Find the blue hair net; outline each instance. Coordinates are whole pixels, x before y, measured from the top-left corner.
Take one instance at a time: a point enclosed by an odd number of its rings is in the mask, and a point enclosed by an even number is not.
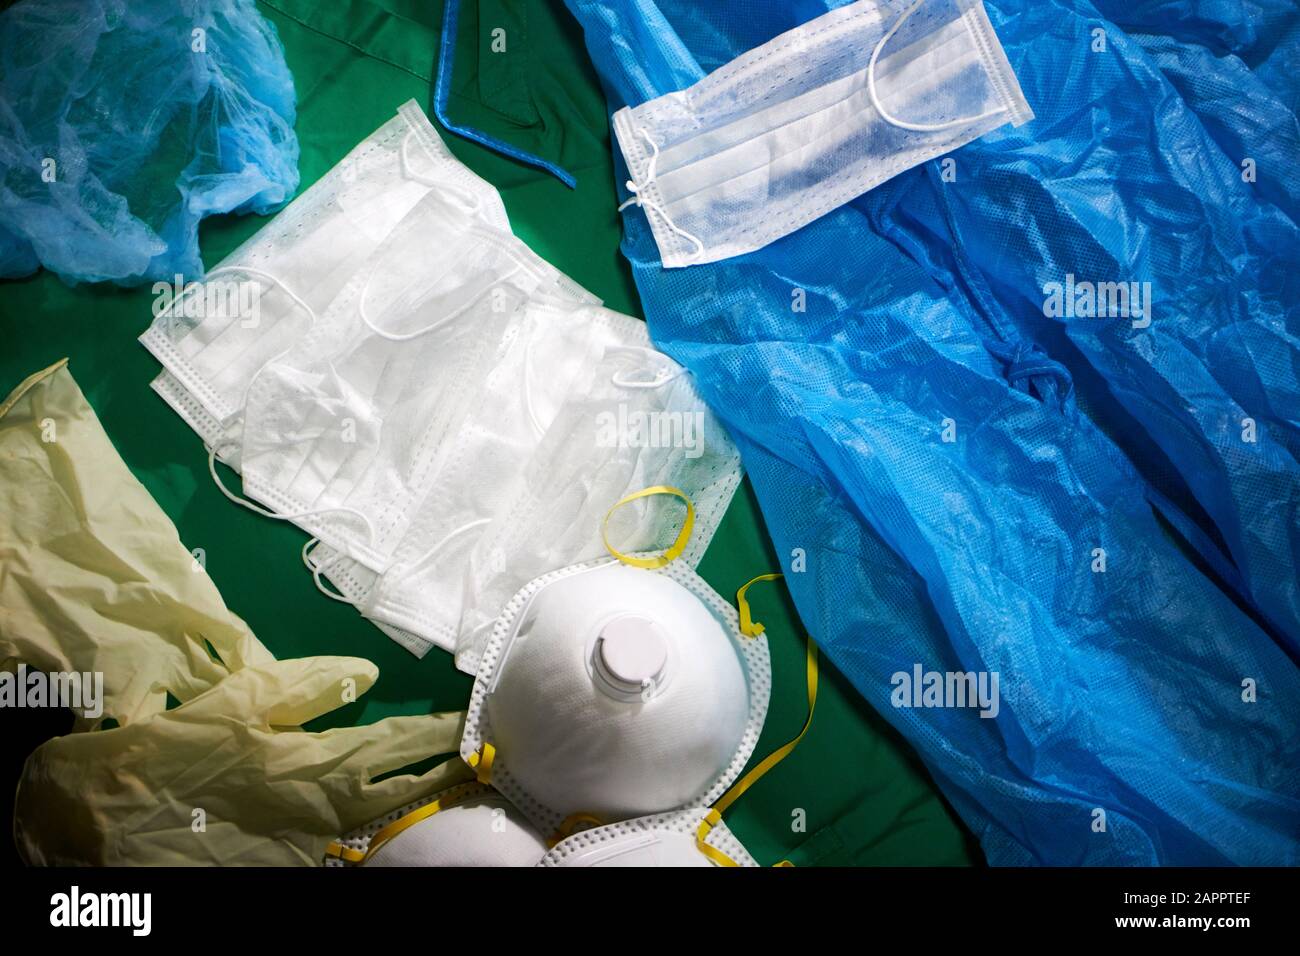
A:
[[[124,285],[173,275],[202,276],[197,233],[201,218],[222,212],[269,212],[290,198],[298,184],[294,88],[275,30],[247,0],[24,0],[0,14],[0,277],[27,275],[43,265],[69,282],[110,280]]]

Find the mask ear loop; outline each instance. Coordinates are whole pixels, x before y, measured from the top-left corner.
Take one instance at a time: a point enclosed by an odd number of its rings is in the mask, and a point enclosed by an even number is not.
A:
[[[208,448],[208,469],[213,481],[224,496],[233,502],[259,515],[275,520],[290,520],[298,518],[319,516],[331,513],[345,513],[353,515],[363,523],[366,529],[368,543],[373,543],[376,537],[373,524],[365,514],[355,509],[345,506],[332,507],[280,514],[264,508],[249,500],[234,493],[225,486],[216,471],[216,456],[218,449],[234,442],[226,441],[215,443]]]
[[[644,569],[656,569],[664,566],[681,556],[684,552],[693,530],[695,519],[694,507],[689,497],[682,490],[666,485],[656,485],[630,494],[622,498],[613,505],[606,514],[601,525],[602,540],[609,553],[623,564]],[[650,558],[644,558],[626,554],[614,548],[609,542],[607,533],[609,519],[617,509],[635,500],[659,494],[675,496],[686,504],[687,513],[681,529],[671,546],[660,555]]]
[[[645,190],[649,189],[657,178],[657,164],[661,150],[658,145],[643,127],[638,127],[637,132],[650,145],[652,153],[644,178],[640,184],[630,178],[624,185],[633,195],[617,207],[617,211],[621,212],[629,206],[634,205],[655,212],[663,221],[668,229],[696,247],[691,258],[698,258],[704,254],[705,246],[699,238],[675,224],[661,204],[645,198]]]
[[[403,579],[408,577],[427,561],[438,553],[451,541],[469,530],[490,523],[492,519],[488,518],[482,518],[470,521],[451,531],[417,558],[402,575]]]
[[[172,319],[184,317],[176,315],[176,309],[192,291],[197,289],[219,276],[234,273],[249,275],[262,280],[277,288],[287,296],[291,301],[308,315],[314,326],[317,321],[315,310],[283,280],[271,273],[258,268],[242,265],[221,266],[207,272],[202,282],[193,283],[183,291],[182,295],[171,304],[168,311]]]
[[[412,340],[435,330],[454,320],[477,303],[478,298],[425,327],[408,333],[393,333],[380,328],[368,315],[365,302],[369,288],[377,271],[377,267],[371,271],[358,298],[358,312],[363,322],[372,332],[389,341],[400,342]],[[476,215],[481,207],[481,200],[470,191],[423,175],[414,170],[410,163],[408,155],[409,142],[416,134],[412,129],[403,139],[399,152],[403,173],[409,178],[426,185],[444,190],[468,199],[471,213]],[[521,270],[521,266],[517,263],[512,271],[499,279],[498,283],[506,282]]]
[[[305,543],[301,552],[303,563],[312,575],[316,588],[324,595],[334,600],[355,606],[354,602],[345,595],[328,588],[321,577],[347,556],[342,551],[329,561],[322,564],[315,562],[310,553],[320,544],[320,538],[312,537]]]
[[[762,777],[793,752],[804,738],[812,724],[817,696],[819,671],[817,646],[809,636],[806,641],[806,681],[808,705],[808,714],[804,724],[797,736],[770,754],[735,783],[713,806],[701,822],[696,832],[696,844],[699,851],[719,866],[734,867],[739,865],[724,853],[706,842],[711,830],[721,821],[723,813]],[[783,578],[781,573],[759,575],[747,582],[737,591],[737,603],[740,615],[742,633],[751,640],[764,632],[764,626],[753,620],[745,594],[752,585],[761,581],[771,581]],[[781,861],[777,866],[789,866],[788,861]]]
[[[657,375],[653,380],[645,380],[627,379],[620,373],[614,373],[610,380],[615,386],[628,389],[657,389],[675,380],[687,371],[684,366],[678,366],[676,370],[667,375]],[[610,347],[609,351],[616,351],[661,354],[654,350],[638,346],[631,346],[619,345]]]
[[[207,272],[202,281],[193,283],[184,290],[181,296],[172,302],[168,309],[169,318],[184,318],[175,311],[193,291],[197,290],[208,282],[222,275],[234,273],[244,274],[256,277],[280,289],[293,303],[306,312],[315,324],[316,318],[314,310],[280,278],[269,272],[254,267],[239,265],[217,267]]]
[[[1008,108],[1004,106],[973,116],[960,118],[937,124],[921,124],[906,122],[894,116],[885,109],[877,94],[875,76],[877,61],[886,44],[921,5],[925,0],[914,0],[911,6],[901,14],[889,31],[880,39],[873,50],[867,69],[867,82],[869,95],[874,108],[887,123],[901,129],[918,132],[937,132],[971,124],[981,120],[1009,112]]]
[[[368,277],[359,295],[357,310],[362,322],[375,334],[386,340],[396,342],[405,342],[425,335],[450,323],[475,306],[481,300],[481,295],[448,314],[421,328],[407,333],[389,332],[379,327],[369,315],[366,308],[366,298],[369,288],[378,269],[377,264]],[[499,285],[507,282],[523,269],[517,262],[514,268],[507,274],[497,279],[488,289],[489,294]]]
[[[407,178],[427,186],[436,187],[466,200],[471,215],[477,215],[482,209],[482,199],[470,190],[418,172],[412,165],[408,154],[410,141],[416,136],[413,128],[404,137],[399,148],[399,159],[403,175]]]
[[[542,424],[536,412],[536,407],[533,397],[532,364],[531,362],[533,339],[528,336],[528,330],[525,326],[528,317],[525,317],[525,322],[521,324],[519,335],[525,337],[525,347],[523,359],[523,396],[526,412],[535,435],[539,439],[544,437],[546,429]]]

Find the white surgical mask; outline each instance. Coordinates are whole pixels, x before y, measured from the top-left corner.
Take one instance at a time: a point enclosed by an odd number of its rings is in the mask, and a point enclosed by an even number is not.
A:
[[[524,491],[529,464],[564,405],[573,398],[607,393],[610,407],[653,411],[663,400],[658,392],[684,371],[650,347],[643,322],[598,306],[557,300],[527,302],[493,360],[466,415],[455,431],[438,470],[394,552],[391,565],[379,574],[323,545],[311,554],[309,565],[326,576],[367,618],[400,631],[392,636],[417,653],[432,645],[455,651],[460,631],[470,556],[494,519],[505,514]],[[566,434],[567,458],[588,461],[599,434]],[[501,572],[515,565],[511,555],[496,556]],[[523,573],[512,593],[537,574]]]
[[[719,820],[710,827],[705,823],[710,811],[706,808],[693,808],[685,810],[653,815],[579,831],[559,842],[545,854],[538,865],[544,867],[712,867],[725,860],[725,865],[756,867],[757,863],[731,831]]]
[[[586,392],[571,395],[556,416],[525,471],[513,503],[486,527],[469,555],[456,651],[457,667],[472,674],[502,610],[528,581],[551,572],[608,555],[608,546],[626,552],[667,550],[680,524],[681,503],[666,495],[639,495],[606,517],[611,505],[645,488],[669,488],[693,503],[693,530],[679,558],[692,568],[699,563],[725,513],[741,477],[739,455],[716,416],[702,402],[690,378],[662,354],[644,348],[611,351]]]
[[[770,665],[765,637],[741,635],[735,610],[680,561],[654,571],[606,560],[545,575],[522,590],[507,606],[485,650],[473,689],[460,754],[547,834],[562,833],[579,821],[611,822],[713,803],[744,768],[761,731],[770,692]]]
[[[536,866],[547,851],[547,845],[535,828],[503,796],[482,784],[470,783],[453,787],[425,800],[416,802],[348,834],[328,849],[327,866],[349,863],[380,867],[465,867]]]
[[[489,226],[508,231],[508,220],[497,191],[450,155],[414,99],[401,106],[396,117],[377,130],[251,238],[206,275],[205,284],[175,299],[140,338],[165,368],[153,387],[191,423],[204,420],[185,409],[196,407],[223,425],[242,411],[246,391],[259,370],[307,333],[350,277],[422,197],[434,192]]]
[[[726,507],[740,474],[737,454],[679,366],[650,347],[644,323],[599,307],[552,302],[528,305],[520,338],[493,370],[424,501],[417,508],[391,565],[379,574],[324,546],[313,553],[309,563],[394,639],[420,656],[432,645],[456,652],[459,666],[472,673],[491,626],[511,597],[532,578],[605,554],[600,525],[609,505],[649,484],[673,485],[697,503],[698,522],[685,560],[696,564]],[[634,551],[668,547],[677,519],[663,501],[640,499],[611,519],[611,538]]]
[[[665,267],[718,261],[762,248],[905,170],[958,147],[1008,122],[1018,126],[1033,117],[980,0],[915,0],[909,3],[862,0],[836,9],[747,52],[688,88],[615,113],[613,120],[617,140],[632,177],[629,203],[644,206]]]
[[[240,462],[245,492],[279,516],[292,519],[329,545],[374,571],[387,569],[416,509],[458,450],[457,436],[480,403],[494,367],[510,354],[530,298],[592,298],[508,233],[487,227],[435,192],[423,197],[339,293],[316,327],[259,373],[248,390],[242,428]],[[475,482],[474,475],[461,475],[460,482]],[[541,363],[561,357],[541,355]]]

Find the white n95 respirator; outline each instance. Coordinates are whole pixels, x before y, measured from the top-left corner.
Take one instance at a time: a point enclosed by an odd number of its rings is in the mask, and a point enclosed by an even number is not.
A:
[[[548,835],[569,831],[578,823],[606,824],[686,808],[707,806],[720,798],[748,761],[763,725],[770,692],[770,667],[766,638],[741,635],[735,610],[680,561],[652,571],[605,559],[545,575],[518,592],[501,616],[480,661],[460,748],[462,756]]]
[[[670,813],[653,815],[579,831],[559,842],[545,854],[538,865],[544,867],[704,867],[719,866],[758,867],[757,863],[722,820],[712,821],[708,808],[692,808]]]
[[[449,788],[426,799],[419,800],[342,837],[327,849],[326,865],[357,864],[380,867],[458,867],[537,866],[548,848],[540,833],[500,794],[485,785],[471,782]]]

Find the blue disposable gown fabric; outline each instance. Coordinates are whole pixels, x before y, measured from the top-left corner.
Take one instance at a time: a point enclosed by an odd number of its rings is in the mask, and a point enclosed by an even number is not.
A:
[[[27,275],[43,265],[69,282],[110,280],[124,286],[149,279],[200,278],[202,273],[197,226],[204,216],[229,212],[269,213],[292,196],[298,184],[294,85],[275,31],[249,0],[23,0],[0,14],[0,278]]]
[[[1296,248],[1287,170],[1275,166],[1247,184],[1229,142],[1248,143],[1262,158],[1283,156],[1296,119],[1285,73],[1294,62],[1294,6],[1265,1],[1256,33],[1220,21],[1240,6],[1205,2],[1120,3],[1134,36],[1081,0],[985,3],[1037,120],[991,133],[955,152],[950,170],[935,161],[906,172],[761,251],[718,263],[664,271],[642,210],[628,208],[624,242],[655,342],[686,366],[739,445],[803,621],[828,656],[912,743],[993,864],[1300,864],[1300,674],[1288,651],[1295,639],[1296,519]],[[686,87],[743,52],[838,5],[826,0],[718,1],[704,15],[692,0],[570,0],[613,110]],[[1072,274],[1084,281],[1152,281],[1153,321],[1054,319],[1045,314],[1046,285]],[[896,676],[924,672],[997,672],[1001,698],[996,716],[900,698]],[[1257,420],[1257,443],[1232,445],[1244,414]],[[1226,101],[1239,82],[1252,94]]]

